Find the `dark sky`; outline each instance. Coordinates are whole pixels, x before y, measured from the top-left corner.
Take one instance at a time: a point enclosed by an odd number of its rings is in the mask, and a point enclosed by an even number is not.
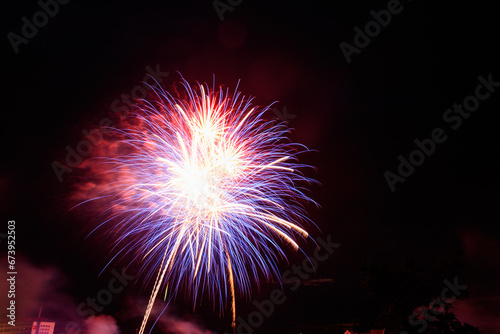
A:
[[[357,322],[374,317],[381,303],[360,286],[360,265],[365,261],[398,269],[410,258],[430,277],[459,254],[462,265],[455,273],[460,283],[468,285],[469,299],[455,303],[458,318],[480,328],[482,333],[500,333],[500,311],[498,207],[498,147],[500,84],[498,41],[498,12],[491,2],[468,2],[404,1],[392,8],[393,1],[312,1],[233,1],[234,7],[222,14],[222,22],[212,1],[122,1],[88,2],[73,0],[61,6],[36,33],[14,47],[8,36],[23,35],[24,16],[30,22],[41,7],[36,1],[8,1],[2,10],[3,64],[2,163],[0,169],[0,193],[3,224],[0,233],[7,233],[7,219],[16,219],[18,261],[27,268],[20,290],[34,289],[46,272],[53,300],[64,300],[70,310],[108,285],[112,268],[122,268],[126,261],[114,263],[98,276],[112,256],[107,236],[85,238],[99,219],[83,210],[70,211],[75,184],[86,178],[85,168],[76,168],[59,182],[51,164],[55,161],[64,163],[67,145],[74,148],[83,138],[82,131],[97,128],[101,119],[114,116],[110,104],[123,93],[128,94],[144,77],[148,66],[167,73],[162,83],[167,90],[181,80],[177,70],[190,82],[214,82],[234,87],[240,79],[239,89],[262,107],[277,101],[277,109],[296,116],[289,119],[293,141],[302,143],[317,152],[305,154],[301,161],[319,168],[312,176],[322,184],[312,187],[312,197],[322,208],[307,207],[318,228],[310,227],[312,237],[330,238],[341,245],[296,292],[285,287],[286,301],[254,331],[265,333],[328,333],[336,323]],[[150,288],[137,285],[116,296],[99,314],[114,315],[123,333],[133,333],[142,311],[131,310],[131,299],[147,298]],[[407,160],[420,141],[428,140],[439,127],[446,137],[403,182],[396,182],[392,192],[386,179],[387,171],[398,174],[399,156]],[[198,322],[197,326],[220,332],[228,329],[230,315],[219,318],[207,303],[194,313],[180,299],[171,315],[172,323]],[[339,45],[344,42],[355,47],[355,26],[364,31],[374,14],[389,7],[395,11],[389,22],[346,59]],[[479,100],[477,110],[461,114],[446,110],[465,101],[472,104]],[[244,319],[255,309],[249,301],[239,300],[239,313]],[[441,280],[421,280],[421,286],[433,286],[436,297],[445,286]],[[254,300],[266,300],[276,283],[254,292]],[[486,79],[494,83],[478,90],[484,100],[474,98],[477,86]],[[47,316],[64,317],[54,305],[47,307]],[[290,254],[291,263],[302,263],[302,256]],[[312,242],[307,243],[303,251],[312,255]],[[283,263],[282,273],[290,266]]]

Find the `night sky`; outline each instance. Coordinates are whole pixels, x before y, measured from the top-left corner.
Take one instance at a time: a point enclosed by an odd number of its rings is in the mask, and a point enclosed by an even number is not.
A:
[[[423,325],[411,326],[408,319],[415,308],[429,305],[455,277],[466,289],[451,305],[458,320],[479,328],[481,333],[500,333],[500,235],[498,231],[498,148],[500,84],[498,11],[492,3],[419,1],[300,1],[121,1],[87,2],[74,0],[59,5],[52,17],[40,15],[41,3],[26,0],[5,2],[1,13],[3,66],[2,159],[0,178],[2,271],[5,265],[7,220],[16,220],[17,302],[19,319],[36,316],[43,301],[45,317],[57,320],[57,333],[71,333],[70,322],[90,332],[113,333],[136,333],[152,286],[125,280],[126,285],[108,304],[91,311],[86,298],[95,298],[126,265],[128,276],[137,273],[137,265],[124,258],[105,267],[114,255],[111,236],[105,233],[89,234],[103,217],[84,207],[75,208],[77,187],[91,179],[87,160],[99,155],[99,145],[75,167],[58,177],[53,167],[55,162],[66,164],[67,148],[75,149],[84,138],[83,132],[99,128],[102,119],[117,120],[118,114],[112,111],[112,103],[141,83],[146,74],[156,70],[164,88],[172,92],[182,77],[192,83],[222,84],[252,96],[256,105],[265,106],[277,101],[265,117],[285,119],[292,129],[291,139],[312,149],[299,160],[318,169],[307,173],[321,184],[311,186],[311,196],[320,206],[308,205],[307,210],[316,226],[307,226],[312,239],[301,244],[306,255],[313,256],[317,238],[340,244],[311,274],[283,283],[284,301],[252,331],[256,333],[343,333],[338,324],[355,323],[360,331],[383,327],[416,333]],[[154,333],[222,333],[231,329],[230,311],[221,317],[207,298],[194,312],[180,291],[178,299],[161,318]],[[265,301],[280,284],[271,282],[253,290],[252,300],[237,299],[237,315],[247,322],[257,306],[251,301]],[[289,263],[280,263],[282,274],[303,263],[304,255],[289,250]],[[2,283],[0,321],[4,323],[7,286]],[[33,20],[48,20],[35,31],[22,27]],[[400,314],[401,322],[384,318],[384,314]],[[377,14],[385,27],[373,23]]]

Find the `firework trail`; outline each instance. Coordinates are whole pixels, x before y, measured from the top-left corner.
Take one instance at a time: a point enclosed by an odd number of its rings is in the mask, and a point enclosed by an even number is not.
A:
[[[268,108],[252,107],[252,98],[246,98],[236,90],[232,95],[221,87],[211,90],[205,85],[190,86],[183,78],[184,98],[174,97],[160,88],[154,88],[152,96],[139,102],[129,128],[114,130],[122,136],[119,145],[129,151],[127,155],[103,159],[106,174],[112,178],[104,196],[110,198],[108,210],[114,213],[105,223],[112,222],[110,230],[116,234],[116,247],[121,249],[118,254],[133,254],[134,260],[139,261],[147,282],[154,281],[153,289],[139,333],[143,333],[155,300],[161,290],[172,299],[180,290],[195,304],[206,294],[223,313],[230,299],[234,330],[236,292],[243,296],[249,297],[251,284],[279,277],[277,263],[287,257],[281,245],[286,244],[298,251],[297,239],[309,236],[300,224],[308,221],[303,205],[311,201],[300,186],[314,181],[304,176],[299,170],[308,166],[299,164],[296,155],[307,150],[304,146],[288,142],[289,130],[285,124],[262,119]]]

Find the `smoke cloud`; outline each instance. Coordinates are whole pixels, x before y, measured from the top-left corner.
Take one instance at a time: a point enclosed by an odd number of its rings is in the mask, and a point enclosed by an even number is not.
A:
[[[115,319],[111,316],[107,315],[101,315],[97,316],[91,316],[85,320],[85,324],[89,334],[119,334],[120,332]]]
[[[148,323],[149,327],[157,319],[156,325],[163,333],[170,334],[217,334],[217,333],[209,330],[204,327],[200,320],[192,315],[181,317],[175,314],[173,305],[169,305],[163,313],[164,307],[157,302],[153,308]],[[147,302],[144,300],[138,301],[129,301],[130,308],[134,314],[134,316],[143,318]]]
[[[476,277],[479,273],[491,272],[491,279],[482,279],[480,285],[473,282],[469,285],[470,297],[464,300],[457,300],[453,305],[453,311],[461,322],[465,322],[471,325],[478,327],[482,333],[495,334],[500,334],[500,283],[497,278],[498,266],[500,262],[500,242],[480,231],[472,230],[465,230],[460,233],[460,237],[462,241],[467,263],[473,273],[470,278]]]

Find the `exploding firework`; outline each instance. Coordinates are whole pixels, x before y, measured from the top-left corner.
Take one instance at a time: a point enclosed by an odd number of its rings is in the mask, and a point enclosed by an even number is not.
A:
[[[252,284],[258,285],[261,280],[279,279],[278,262],[287,258],[282,245],[288,245],[295,250],[299,250],[298,239],[307,238],[308,234],[300,225],[308,221],[303,204],[311,201],[300,186],[313,182],[299,171],[309,166],[298,164],[297,155],[307,150],[303,145],[289,143],[289,130],[284,122],[265,121],[264,114],[269,108],[252,107],[252,99],[241,95],[237,90],[232,95],[221,87],[210,90],[208,86],[199,84],[193,88],[183,79],[183,97],[174,97],[160,88],[153,88],[153,95],[137,103],[137,109],[128,127],[114,130],[123,138],[117,143],[128,151],[126,155],[103,158],[105,172],[112,180],[103,196],[108,198],[111,228],[121,249],[118,253],[130,254],[141,263],[142,272],[154,285],[140,330],[142,334],[157,296],[162,291],[172,299],[180,290],[195,304],[204,294],[212,299],[214,306],[218,303],[221,314],[230,302],[234,329],[235,323],[235,294],[249,296]]]

